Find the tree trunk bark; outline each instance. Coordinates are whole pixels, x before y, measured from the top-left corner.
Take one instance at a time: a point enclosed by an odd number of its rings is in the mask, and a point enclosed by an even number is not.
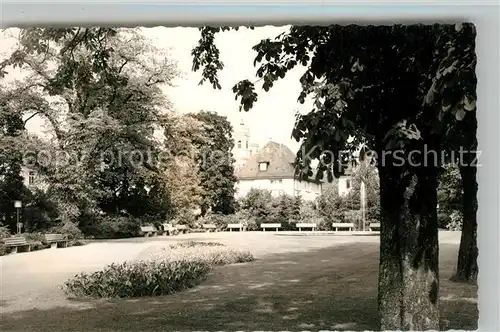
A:
[[[386,161],[384,167],[379,167],[381,208],[379,286],[378,295],[381,330],[439,330],[439,310],[438,305],[439,273],[438,258],[439,254],[438,239],[437,206],[437,186],[438,182],[437,169],[434,164],[417,168],[397,167],[390,161]]]
[[[477,210],[478,206],[477,193],[478,187],[476,179],[477,167],[472,165],[473,161],[470,157],[465,160],[464,165],[460,165],[460,170],[463,188],[463,221],[460,245],[459,249],[456,274],[453,279],[459,281],[477,281],[478,268],[477,259],[478,255],[477,238]]]

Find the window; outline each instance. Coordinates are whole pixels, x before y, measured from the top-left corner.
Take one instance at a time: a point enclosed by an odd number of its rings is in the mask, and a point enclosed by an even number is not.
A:
[[[262,162],[260,163],[259,164],[259,171],[267,171],[268,165],[268,163],[266,162]]]
[[[250,148],[249,147],[249,143],[250,142],[246,141],[246,149]]]
[[[33,185],[34,185],[35,181],[35,173],[34,171],[30,171],[29,174],[28,178],[28,182],[30,186]]]
[[[249,151],[250,156],[252,156],[252,150]]]
[[[238,141],[237,143],[237,147],[240,148],[242,147],[241,142],[242,141]]]
[[[346,189],[350,189],[351,185],[351,183],[350,179],[346,179]]]

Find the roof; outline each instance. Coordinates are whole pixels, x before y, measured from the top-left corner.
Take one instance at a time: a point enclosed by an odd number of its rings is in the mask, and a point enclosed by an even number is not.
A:
[[[250,157],[237,174],[238,179],[247,180],[262,179],[285,178],[295,178],[295,168],[293,164],[295,162],[296,154],[291,151],[286,145],[271,141],[270,141],[260,149],[260,151]],[[260,171],[258,165],[263,162],[269,163],[266,171]],[[311,181],[315,181],[312,178]]]

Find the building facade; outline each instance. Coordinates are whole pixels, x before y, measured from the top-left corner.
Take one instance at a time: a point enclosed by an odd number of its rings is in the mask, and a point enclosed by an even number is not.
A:
[[[245,197],[251,189],[263,189],[271,191],[272,195],[276,197],[285,194],[294,197],[300,196],[305,200],[314,201],[322,193],[322,182],[313,179],[301,180],[296,179],[295,174],[295,169],[293,165],[295,158],[295,154],[285,145],[270,141],[256,153],[252,153],[247,159],[243,166],[239,168],[237,173],[238,180],[236,197],[239,198]]]

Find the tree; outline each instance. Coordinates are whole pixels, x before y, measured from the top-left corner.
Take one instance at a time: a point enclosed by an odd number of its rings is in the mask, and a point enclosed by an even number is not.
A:
[[[272,194],[270,190],[252,188],[247,194],[240,202],[240,209],[243,210],[248,211],[250,215],[257,219],[258,223],[264,222],[274,214],[273,208],[273,204],[274,200]]]
[[[210,143],[207,133],[203,127],[203,123],[188,115],[173,117],[167,117],[164,124],[165,148],[169,153],[165,161],[164,176],[168,187],[173,210],[173,214],[180,214],[190,211],[197,210],[201,206],[205,192],[201,182],[200,173],[200,165],[198,161],[198,156],[200,152],[195,144],[196,141],[201,147]]]
[[[470,101],[475,99],[474,70],[470,70],[470,57],[474,55],[475,28],[469,24],[455,26],[450,25],[368,26],[295,27],[273,39],[263,40],[253,48],[257,53],[255,63],[261,63],[256,75],[263,81],[262,88],[267,91],[291,69],[300,64],[307,68],[301,80],[303,90],[299,97],[301,103],[309,94],[315,98],[314,108],[308,115],[298,116],[292,136],[302,141],[303,148],[297,155],[297,171],[301,177],[312,176],[311,159],[320,159],[319,178],[326,172],[329,180],[341,174],[345,167],[342,150],[354,150],[361,142],[378,155],[377,164],[380,180],[381,235],[379,279],[379,308],[381,329],[427,330],[439,328],[438,292],[439,288],[437,201],[438,165],[426,163],[425,149],[440,152],[442,137],[438,127],[443,121],[443,113],[462,114],[464,108],[475,110]],[[213,35],[223,29],[201,28],[200,44],[193,50],[193,69],[205,68],[203,75],[215,87],[220,88],[216,71],[224,67],[218,58],[218,50],[213,44]],[[258,99],[253,83],[245,79],[232,87],[236,97],[241,99],[240,109],[248,111]],[[458,73],[465,80],[464,84],[452,79]]]
[[[199,172],[202,186],[204,190],[203,199],[201,206],[202,215],[205,215],[207,211],[211,210],[216,213],[228,214],[233,213],[235,209],[234,204],[235,185],[237,181],[234,171],[234,159],[232,153],[234,145],[232,137],[232,126],[226,117],[220,116],[213,112],[200,111],[202,112],[189,115],[194,119],[203,123],[205,135],[208,139],[199,140],[195,140],[194,144],[199,152]]]
[[[14,205],[14,200],[21,200],[25,205],[30,203],[31,197],[29,190],[24,186],[23,179],[21,172],[23,164],[23,154],[24,148],[30,139],[26,134],[23,118],[27,108],[30,104],[30,99],[26,95],[20,94],[7,90],[0,86],[0,126],[1,130],[0,135],[0,219],[4,225],[8,226],[12,233],[17,229],[16,209]]]
[[[9,67],[20,67],[28,74],[22,86],[41,101],[44,108],[32,109],[32,116],[43,115],[53,127],[54,147],[52,157],[62,155],[70,159],[61,167],[52,163],[45,167],[35,164],[50,182],[50,192],[67,211],[65,219],[75,220],[80,214],[95,214],[99,212],[115,215],[145,216],[155,214],[159,217],[165,216],[169,209],[168,196],[165,184],[159,177],[160,169],[155,161],[160,152],[154,133],[160,126],[160,117],[169,105],[159,86],[171,83],[177,72],[174,66],[166,57],[166,53],[154,48],[148,40],[136,29],[77,28],[67,29],[21,29],[18,49],[5,61],[0,64],[0,71],[5,74]]]
[[[462,211],[463,197],[463,192],[460,171],[458,165],[454,163],[443,165],[439,180],[438,193],[438,202],[439,206],[438,210],[439,222],[441,228],[446,228],[449,221],[449,217],[453,212]]]

